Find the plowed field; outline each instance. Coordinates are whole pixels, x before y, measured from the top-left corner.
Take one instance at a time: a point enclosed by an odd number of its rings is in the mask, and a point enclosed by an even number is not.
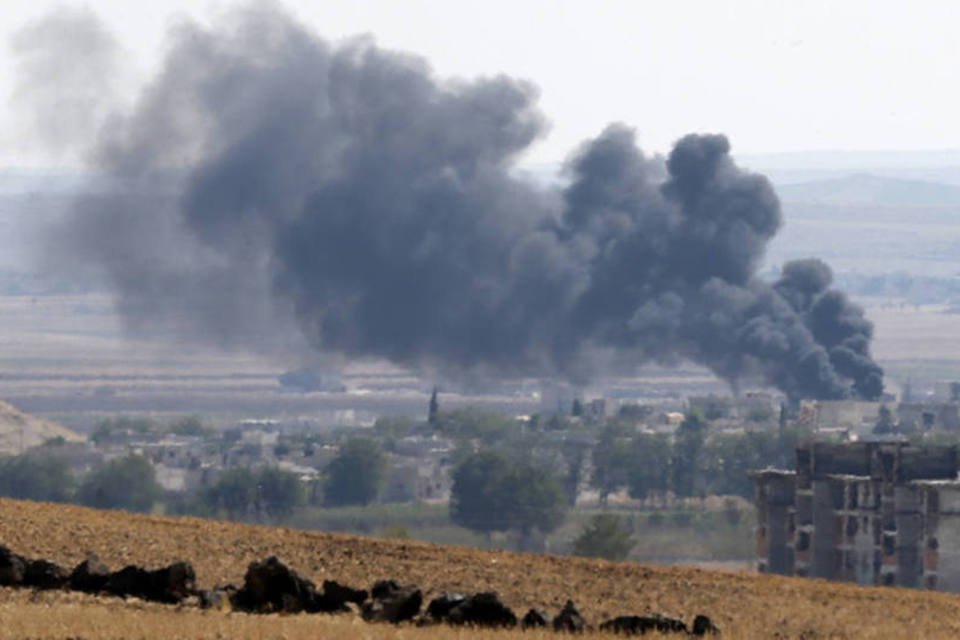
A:
[[[92,550],[114,569],[132,563],[152,567],[183,559],[193,561],[201,588],[229,582],[240,584],[248,562],[275,554],[317,582],[329,578],[364,587],[377,579],[390,578],[422,586],[428,599],[438,592],[496,590],[521,616],[530,606],[556,611],[571,597],[589,621],[596,623],[619,614],[659,612],[689,620],[697,613],[709,614],[729,638],[825,638],[956,637],[960,631],[960,596],[890,588],[865,588],[819,581],[503,552],[482,552],[469,549],[217,522],[190,518],[173,518],[88,510],[81,507],[0,500],[0,543],[23,555],[48,558],[70,568]],[[436,638],[508,638],[511,633],[369,625],[350,615],[254,616],[63,593],[0,589],[0,638]],[[556,637],[549,633],[529,633],[525,638]]]

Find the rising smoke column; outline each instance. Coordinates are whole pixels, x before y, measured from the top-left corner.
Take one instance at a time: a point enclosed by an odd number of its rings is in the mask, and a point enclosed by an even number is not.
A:
[[[614,124],[574,152],[566,166],[568,185],[561,190],[542,188],[516,177],[514,160],[546,130],[533,85],[505,77],[441,82],[420,58],[382,50],[364,38],[333,47],[277,11],[262,8],[236,12],[212,30],[186,23],[174,34],[165,65],[131,110],[117,112],[91,152],[109,186],[80,200],[67,225],[53,230],[49,254],[63,257],[62,268],[90,265],[114,290],[118,307],[131,329],[266,351],[299,350],[305,343],[320,353],[379,358],[432,371],[568,377],[579,382],[604,371],[631,371],[644,362],[697,361],[735,385],[742,381],[763,381],[796,398],[878,397],[883,373],[869,357],[870,324],[842,293],[830,289],[830,271],[818,261],[790,264],[772,286],[755,276],[765,248],[782,223],[779,203],[767,179],[736,168],[723,135],[690,135],[680,140],[665,160],[643,155],[630,128]]]
[[[828,351],[830,363],[839,374],[853,380],[853,392],[857,397],[878,398],[883,389],[883,371],[871,358],[869,348],[873,333],[872,323],[866,319],[862,308],[850,302],[843,292],[829,288],[833,277],[830,267],[819,259],[797,260],[784,266],[781,278],[773,285],[777,292],[789,302],[794,311],[801,314],[816,340]]]

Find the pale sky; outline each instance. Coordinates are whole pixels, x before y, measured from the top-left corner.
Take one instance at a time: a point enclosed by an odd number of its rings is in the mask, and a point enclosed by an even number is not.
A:
[[[960,128],[954,123],[960,111],[960,1],[756,1],[740,0],[634,1],[448,0],[303,0],[285,6],[325,38],[334,39],[370,33],[381,46],[414,52],[428,59],[438,76],[472,76],[504,73],[533,81],[541,90],[540,106],[552,124],[551,134],[528,155],[529,162],[554,162],[613,120],[636,126],[644,149],[664,152],[677,137],[689,132],[723,132],[731,138],[735,154],[832,149],[878,150],[960,148]],[[142,77],[159,62],[165,30],[179,14],[210,21],[231,2],[93,0],[88,2],[120,40]],[[24,24],[65,4],[38,0],[4,0],[0,6],[0,34],[5,42]],[[29,152],[9,142],[18,133],[9,108],[0,108],[0,166],[27,163]],[[13,82],[10,63],[0,65],[0,94],[8,95]]]

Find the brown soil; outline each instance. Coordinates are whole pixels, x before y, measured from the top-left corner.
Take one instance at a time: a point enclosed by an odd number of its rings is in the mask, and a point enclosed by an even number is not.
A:
[[[92,550],[114,569],[132,563],[154,567],[182,559],[193,561],[201,588],[229,582],[240,584],[248,562],[275,554],[319,583],[326,577],[363,587],[382,577],[420,585],[428,597],[445,590],[468,592],[496,589],[520,615],[530,606],[557,611],[571,597],[591,622],[622,614],[659,612],[691,620],[695,613],[709,614],[724,631],[724,637],[858,638],[863,637],[948,637],[960,633],[960,599],[953,595],[889,588],[866,588],[820,581],[551,556],[496,552],[201,520],[140,515],[0,499],[0,543],[27,556],[48,558],[70,568]],[[34,594],[2,588],[0,592],[0,637],[294,637],[384,637],[479,638],[503,634],[470,632],[461,630],[369,627],[348,616],[254,616],[208,612],[65,593]]]

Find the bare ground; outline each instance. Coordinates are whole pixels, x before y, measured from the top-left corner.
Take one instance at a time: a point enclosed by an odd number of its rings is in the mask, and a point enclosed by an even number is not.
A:
[[[275,554],[318,582],[328,577],[361,587],[387,577],[420,585],[428,598],[442,591],[497,590],[520,615],[530,606],[556,611],[568,597],[574,599],[588,619],[595,623],[619,614],[661,612],[690,620],[695,613],[707,613],[724,629],[724,637],[867,638],[956,636],[960,629],[960,598],[954,595],[890,588],[866,588],[814,580],[538,555],[496,552],[209,521],[89,510],[80,507],[0,500],[0,542],[23,554],[48,558],[70,567],[92,550],[115,569],[130,562],[154,567],[184,558],[193,561],[201,587],[229,582],[240,583],[248,562]],[[256,637],[483,638],[507,634],[434,628],[368,626],[349,616],[256,616],[211,612],[64,593],[34,593],[0,589],[0,638],[161,637],[219,638]]]

